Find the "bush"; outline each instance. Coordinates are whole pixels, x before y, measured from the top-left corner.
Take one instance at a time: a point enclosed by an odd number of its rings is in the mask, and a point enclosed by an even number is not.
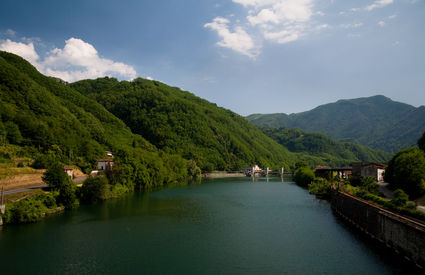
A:
[[[360,182],[360,188],[366,191],[374,194],[378,194],[378,190],[379,186],[376,182],[375,178],[368,176]]]
[[[99,176],[97,177],[90,177],[85,180],[81,188],[80,193],[80,201],[83,203],[91,203],[96,202],[100,200],[104,200],[110,197],[110,186],[108,180],[105,176]],[[119,184],[116,184],[116,192],[118,192]]]
[[[321,196],[325,196],[325,197],[330,195],[330,191],[331,183],[329,183],[326,179],[322,178],[315,178],[312,184],[309,185],[309,192],[312,194]]]
[[[311,184],[315,177],[313,171],[308,167],[304,167],[301,167],[296,170],[294,176],[294,181],[298,184],[302,186],[307,186],[310,184]]]
[[[28,223],[35,222],[41,220],[46,213],[57,208],[56,203],[55,195],[51,193],[43,193],[38,195],[28,198],[23,199],[16,202],[7,204],[5,213],[4,218],[5,223],[13,223],[17,224],[22,223]]]
[[[408,196],[403,190],[399,189],[398,189],[393,192],[394,197],[395,198],[391,200],[391,204],[397,207],[402,207],[406,206],[406,205],[408,201]]]

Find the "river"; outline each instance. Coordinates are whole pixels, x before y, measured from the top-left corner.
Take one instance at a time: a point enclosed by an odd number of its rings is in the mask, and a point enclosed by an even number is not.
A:
[[[395,264],[391,256],[382,256],[379,249],[368,245],[367,241],[355,234],[332,213],[329,203],[319,200],[292,182],[281,182],[279,178],[268,181],[261,179],[255,182],[248,178],[206,179],[202,184],[168,188],[147,192],[137,192],[120,199],[111,200],[94,205],[82,206],[75,210],[52,216],[38,223],[0,228],[0,274],[29,273],[33,274],[66,273],[155,273],[204,274],[208,273],[247,274],[318,274],[322,273],[339,274],[381,274],[399,272],[401,267]]]

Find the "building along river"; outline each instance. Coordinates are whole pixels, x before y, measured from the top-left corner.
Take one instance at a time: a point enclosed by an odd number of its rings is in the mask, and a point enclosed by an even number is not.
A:
[[[170,273],[191,274],[195,273],[266,274],[318,274],[322,273],[341,274],[381,274],[405,271],[392,256],[381,255],[380,249],[367,244],[367,240],[358,236],[337,218],[332,212],[328,202],[318,200],[304,189],[291,182],[281,182],[278,178],[270,180],[260,179],[254,182],[248,178],[206,179],[202,184],[160,189],[155,191],[130,194],[120,199],[106,201],[95,205],[81,206],[77,209],[49,217],[38,223],[28,225],[6,226],[0,229],[0,274],[29,273],[33,274],[66,273]]]

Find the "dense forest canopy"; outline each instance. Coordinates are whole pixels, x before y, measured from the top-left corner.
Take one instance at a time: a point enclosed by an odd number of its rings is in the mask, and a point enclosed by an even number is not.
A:
[[[95,80],[85,80],[70,84],[73,88],[94,99],[100,103],[112,113],[124,121],[131,129],[135,133],[142,135],[153,144],[164,151],[179,154],[185,158],[195,160],[204,171],[217,170],[238,170],[247,165],[255,164],[274,167],[283,166],[288,167],[296,162],[296,156],[265,135],[242,117],[228,110],[217,106],[188,92],[158,82],[139,78],[131,82],[124,81],[120,82],[113,78],[103,78]]]
[[[387,161],[391,158],[391,154],[386,152],[374,150],[368,147],[352,143],[335,141],[320,133],[309,133],[296,128],[271,128],[273,129],[262,128],[263,132],[270,137],[293,152],[305,153],[318,158],[321,159],[323,164],[327,164],[333,166],[341,166],[348,165],[352,162],[362,161],[367,162],[382,162]]]

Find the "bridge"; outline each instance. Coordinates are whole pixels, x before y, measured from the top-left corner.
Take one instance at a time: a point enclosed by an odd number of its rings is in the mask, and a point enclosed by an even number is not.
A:
[[[264,176],[269,177],[267,176],[277,175],[281,176],[286,175],[292,175],[292,173],[290,172],[285,172],[284,167],[282,167],[278,170],[280,171],[270,170],[269,167],[265,167],[264,169],[259,168],[258,165],[254,165],[254,166],[244,168],[244,174],[248,177],[260,176]]]
[[[352,168],[351,166],[343,167],[334,167],[322,166],[318,166],[314,171],[316,177],[320,177],[329,179],[333,179],[333,173],[336,172],[338,176],[342,177],[340,178],[345,178],[352,174]]]

